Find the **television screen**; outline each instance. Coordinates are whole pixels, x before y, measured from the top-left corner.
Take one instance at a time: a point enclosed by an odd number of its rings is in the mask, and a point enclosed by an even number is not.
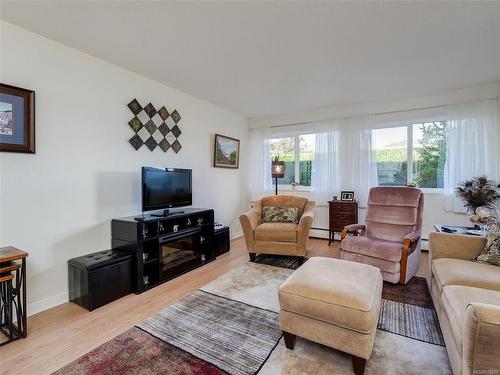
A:
[[[189,169],[181,169],[167,168],[163,169],[148,167],[142,167],[142,212],[163,209],[174,207],[188,206],[192,204],[192,171]]]

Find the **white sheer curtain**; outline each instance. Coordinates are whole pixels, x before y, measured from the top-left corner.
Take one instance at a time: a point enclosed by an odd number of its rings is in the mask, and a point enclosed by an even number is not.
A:
[[[271,170],[271,164],[270,135],[270,128],[260,128],[258,129],[252,129],[250,136],[250,145],[252,152],[252,159],[250,162],[250,171],[249,176],[250,180],[250,184],[251,201],[255,200],[267,195],[272,195],[273,193]]]
[[[447,149],[444,176],[445,204],[445,210],[451,212],[466,212],[462,201],[454,197],[454,190],[458,183],[476,176],[485,175],[491,179],[496,179],[498,169],[497,150],[499,146],[499,134],[497,112],[497,103],[493,100],[449,105],[447,109],[448,124],[447,128],[446,145]]]
[[[311,189],[311,198],[315,201],[317,206],[322,205],[327,205],[327,201],[331,199],[334,194],[338,194],[340,190],[340,173],[339,150],[339,131],[324,132],[316,133],[315,137],[314,154],[314,158],[312,162]]]
[[[372,129],[373,119],[370,115],[369,116],[355,117],[346,120],[340,135],[340,153],[341,175],[340,185],[342,190],[355,191],[355,200],[358,200],[360,207],[366,207],[370,188],[378,185],[376,157],[372,135]]]

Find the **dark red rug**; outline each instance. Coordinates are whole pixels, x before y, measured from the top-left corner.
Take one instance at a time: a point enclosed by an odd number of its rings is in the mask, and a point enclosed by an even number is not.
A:
[[[384,299],[414,305],[421,307],[433,309],[434,307],[427,283],[427,279],[420,277],[413,277],[407,285],[397,285],[384,282],[382,296]]]
[[[221,375],[226,373],[214,366],[186,352],[168,344],[135,327],[100,346],[55,372],[54,374],[61,375],[130,375],[153,374],[192,375]]]

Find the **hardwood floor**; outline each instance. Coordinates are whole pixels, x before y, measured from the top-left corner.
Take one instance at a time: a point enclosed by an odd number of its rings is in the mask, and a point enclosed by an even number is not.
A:
[[[0,371],[1,375],[14,374],[46,374],[54,371],[130,328],[139,322],[238,266],[249,260],[243,237],[231,240],[231,252],[220,257],[217,260],[139,295],[131,294],[94,311],[90,312],[72,303],[65,303],[29,317],[28,322],[28,337],[0,348]],[[338,257],[338,241],[328,247],[328,240],[310,239],[307,257],[316,256]],[[426,254],[422,254],[420,276],[427,276],[427,261]]]

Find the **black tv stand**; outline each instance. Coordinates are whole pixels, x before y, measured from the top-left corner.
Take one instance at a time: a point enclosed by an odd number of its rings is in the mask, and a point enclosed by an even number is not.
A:
[[[152,217],[167,217],[173,215],[182,214],[186,212],[181,210],[177,211],[171,211],[168,209],[166,209],[161,212],[163,213],[154,213],[149,215]]]
[[[167,216],[143,215],[144,219],[138,222],[135,216],[112,220],[112,248],[126,251],[133,254],[133,289],[134,293],[140,293],[159,284],[212,261],[219,255],[230,250],[215,244],[214,231],[214,212],[210,209],[185,208],[184,211],[170,211]]]

